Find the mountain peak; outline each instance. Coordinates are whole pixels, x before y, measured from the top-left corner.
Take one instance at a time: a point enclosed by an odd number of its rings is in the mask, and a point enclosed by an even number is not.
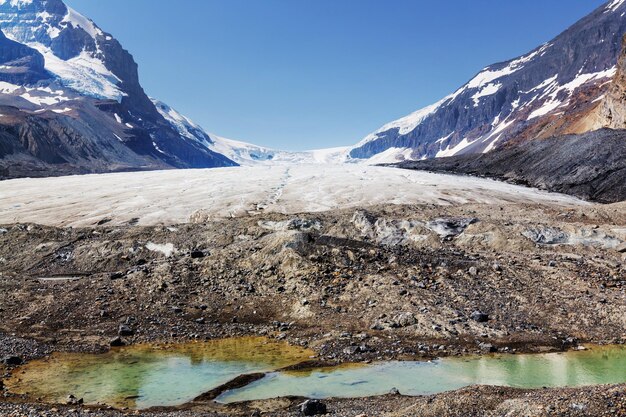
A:
[[[357,144],[350,153],[352,158],[371,160],[378,155],[385,155],[387,163],[405,159],[424,159],[490,151],[513,141],[517,142],[570,133],[582,133],[598,123],[589,116],[596,113],[602,101],[606,99],[609,86],[616,73],[617,60],[621,50],[622,36],[626,31],[626,0],[613,0],[598,8],[555,38],[521,57],[487,66],[467,83],[434,105],[395,122],[389,123]]]

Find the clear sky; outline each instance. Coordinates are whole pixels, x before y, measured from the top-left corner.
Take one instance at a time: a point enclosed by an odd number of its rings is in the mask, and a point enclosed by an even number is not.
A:
[[[222,136],[286,150],[302,150],[353,144],[384,124],[434,102],[457,89],[484,66],[521,55],[547,41],[602,4],[604,0],[232,0],[66,0],[67,4],[94,20],[102,29],[113,34],[134,56],[139,65],[142,84],[149,95],[161,99],[212,132]]]

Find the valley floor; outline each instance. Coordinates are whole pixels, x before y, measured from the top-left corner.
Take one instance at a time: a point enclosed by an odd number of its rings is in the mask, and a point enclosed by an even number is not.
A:
[[[271,167],[216,171],[178,171],[10,181],[0,183],[0,296],[0,357],[16,355],[28,360],[56,351],[99,351],[106,350],[123,322],[132,328],[133,335],[124,337],[126,343],[199,340],[242,335],[262,335],[313,348],[321,363],[420,358],[490,352],[534,352],[575,348],[581,343],[626,343],[626,246],[626,205],[593,205],[573,198],[486,180],[372,167]],[[419,398],[394,396],[372,399],[328,401],[332,415],[435,415],[439,416],[554,415],[624,415],[624,386],[528,391],[474,387],[450,394]],[[196,403],[157,415],[248,414],[257,409],[272,415],[295,415],[297,400],[284,399],[221,408],[211,403]],[[2,415],[36,415],[48,407],[22,404],[34,400],[5,393]],[[69,407],[57,406],[57,415],[69,414]],[[96,411],[102,415],[118,415],[112,411]],[[478,320],[475,311],[488,316]]]

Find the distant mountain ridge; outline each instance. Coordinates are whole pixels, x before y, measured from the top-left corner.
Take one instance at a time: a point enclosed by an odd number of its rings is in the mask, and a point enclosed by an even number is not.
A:
[[[386,125],[368,136],[350,150],[349,157],[355,160],[370,160],[376,162],[396,162],[404,160],[419,160],[473,153],[484,153],[500,147],[512,141],[519,143],[538,138],[587,132],[605,127],[620,128],[626,127],[623,119],[616,123],[605,110],[612,81],[616,75],[616,65],[626,27],[626,0],[612,0],[582,19],[553,40],[518,58],[486,67],[466,84],[437,103]]]

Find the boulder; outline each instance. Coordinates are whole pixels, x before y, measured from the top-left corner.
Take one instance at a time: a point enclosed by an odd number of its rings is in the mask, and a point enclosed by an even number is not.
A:
[[[301,413],[305,416],[309,416],[322,415],[327,414],[327,408],[326,404],[318,400],[308,400],[301,404],[300,409]]]

